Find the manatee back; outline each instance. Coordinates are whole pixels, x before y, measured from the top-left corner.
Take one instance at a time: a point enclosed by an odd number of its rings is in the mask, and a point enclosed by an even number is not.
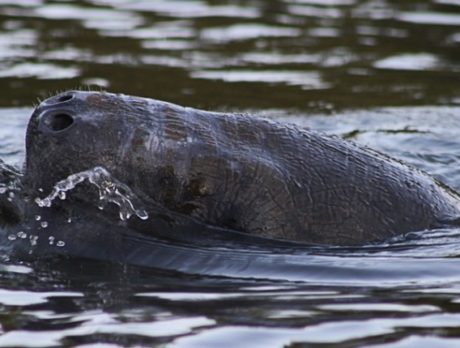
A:
[[[198,116],[202,121],[212,125],[213,137],[207,155],[195,156],[190,172],[207,173],[206,181],[215,197],[207,197],[206,216],[200,216],[211,222],[261,236],[324,244],[351,245],[380,240],[407,232],[427,229],[459,216],[459,197],[452,191],[439,185],[433,178],[418,170],[377,152],[342,139],[289,125],[242,115],[211,115],[205,113]]]

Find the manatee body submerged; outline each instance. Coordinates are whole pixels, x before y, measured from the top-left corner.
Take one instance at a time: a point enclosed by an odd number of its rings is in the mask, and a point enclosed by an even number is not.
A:
[[[131,217],[126,227],[147,235],[167,237],[177,235],[190,240],[200,237],[195,232],[200,230],[223,238],[227,231],[242,235],[298,242],[335,245],[354,245],[377,241],[407,232],[433,228],[455,220],[460,216],[460,201],[457,194],[440,185],[429,176],[400,162],[351,142],[294,126],[241,114],[213,113],[150,99],[96,92],[69,91],[45,100],[34,111],[27,130],[26,143],[26,163],[23,184],[30,197],[42,196],[51,191],[55,183],[71,174],[99,166],[104,167],[116,178],[130,187],[140,199],[151,217],[145,221]],[[70,212],[77,205],[87,212],[91,195],[88,189],[70,193],[67,200],[55,203],[52,209]]]

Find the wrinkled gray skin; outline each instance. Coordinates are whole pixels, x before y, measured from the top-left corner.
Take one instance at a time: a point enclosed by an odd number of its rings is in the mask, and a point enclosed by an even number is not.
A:
[[[241,114],[226,114],[207,112],[150,99],[96,92],[69,91],[48,99],[38,106],[32,116],[27,130],[26,147],[27,153],[24,183],[32,196],[43,196],[50,192],[55,183],[71,174],[102,165],[116,178],[126,184],[141,198],[151,217],[146,222],[132,217],[127,225],[145,233],[170,233],[166,230],[179,221],[186,235],[188,222],[194,225],[189,229],[192,239],[194,229],[209,226],[241,232],[255,236],[300,242],[339,245],[354,245],[380,240],[407,232],[435,227],[460,217],[459,197],[420,171],[356,144],[309,130]],[[88,194],[70,194],[76,200],[89,200]]]

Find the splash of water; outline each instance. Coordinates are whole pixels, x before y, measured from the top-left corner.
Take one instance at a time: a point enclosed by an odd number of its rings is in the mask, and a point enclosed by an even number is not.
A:
[[[98,166],[91,169],[70,175],[65,179],[58,182],[54,187],[51,193],[46,197],[42,199],[36,198],[35,202],[41,207],[50,207],[55,198],[66,199],[66,192],[72,190],[79,184],[86,180],[97,187],[99,191],[100,206],[103,210],[104,205],[108,202],[116,204],[119,208],[119,213],[120,219],[124,221],[129,219],[132,215],[136,215],[140,219],[144,220],[148,219],[148,214],[142,206],[139,200],[129,187],[111,176],[111,174],[103,167]]]
[[[9,197],[7,198],[10,202],[15,196],[15,192],[19,192],[21,189],[20,179],[22,175],[17,169],[12,166],[7,164],[0,160],[0,196],[5,194]]]

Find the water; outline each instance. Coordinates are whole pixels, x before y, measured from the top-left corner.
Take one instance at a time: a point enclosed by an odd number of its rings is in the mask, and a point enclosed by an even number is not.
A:
[[[66,199],[67,192],[73,189],[79,184],[87,180],[92,184],[98,188],[100,202],[99,207],[102,211],[107,203],[115,203],[119,208],[119,216],[122,221],[128,220],[133,214],[143,220],[148,219],[148,215],[144,208],[140,205],[139,199],[135,195],[128,186],[120,182],[115,178],[103,167],[97,167],[73,174],[57,183],[49,195],[42,199],[38,197],[34,200],[39,207],[50,207],[53,201],[58,197],[62,200]]]
[[[460,88],[460,3],[455,0],[396,1],[370,0],[170,1],[88,0],[84,1],[2,0],[0,8],[0,159],[20,167],[24,159],[24,132],[33,104],[57,91],[73,88],[101,89],[161,99],[185,105],[213,110],[250,112],[339,135],[388,153],[428,172],[460,191]],[[460,343],[460,275],[460,230],[450,229],[418,233],[374,247],[295,250],[254,248],[250,250],[160,245],[154,255],[162,269],[75,258],[40,261],[8,260],[3,254],[0,263],[0,346],[42,347],[135,346],[224,347],[338,346],[343,347],[457,347]],[[11,242],[37,243],[36,235],[23,231]],[[58,236],[46,236],[51,248],[64,249],[67,242]],[[41,214],[36,222],[45,232],[54,225]]]

